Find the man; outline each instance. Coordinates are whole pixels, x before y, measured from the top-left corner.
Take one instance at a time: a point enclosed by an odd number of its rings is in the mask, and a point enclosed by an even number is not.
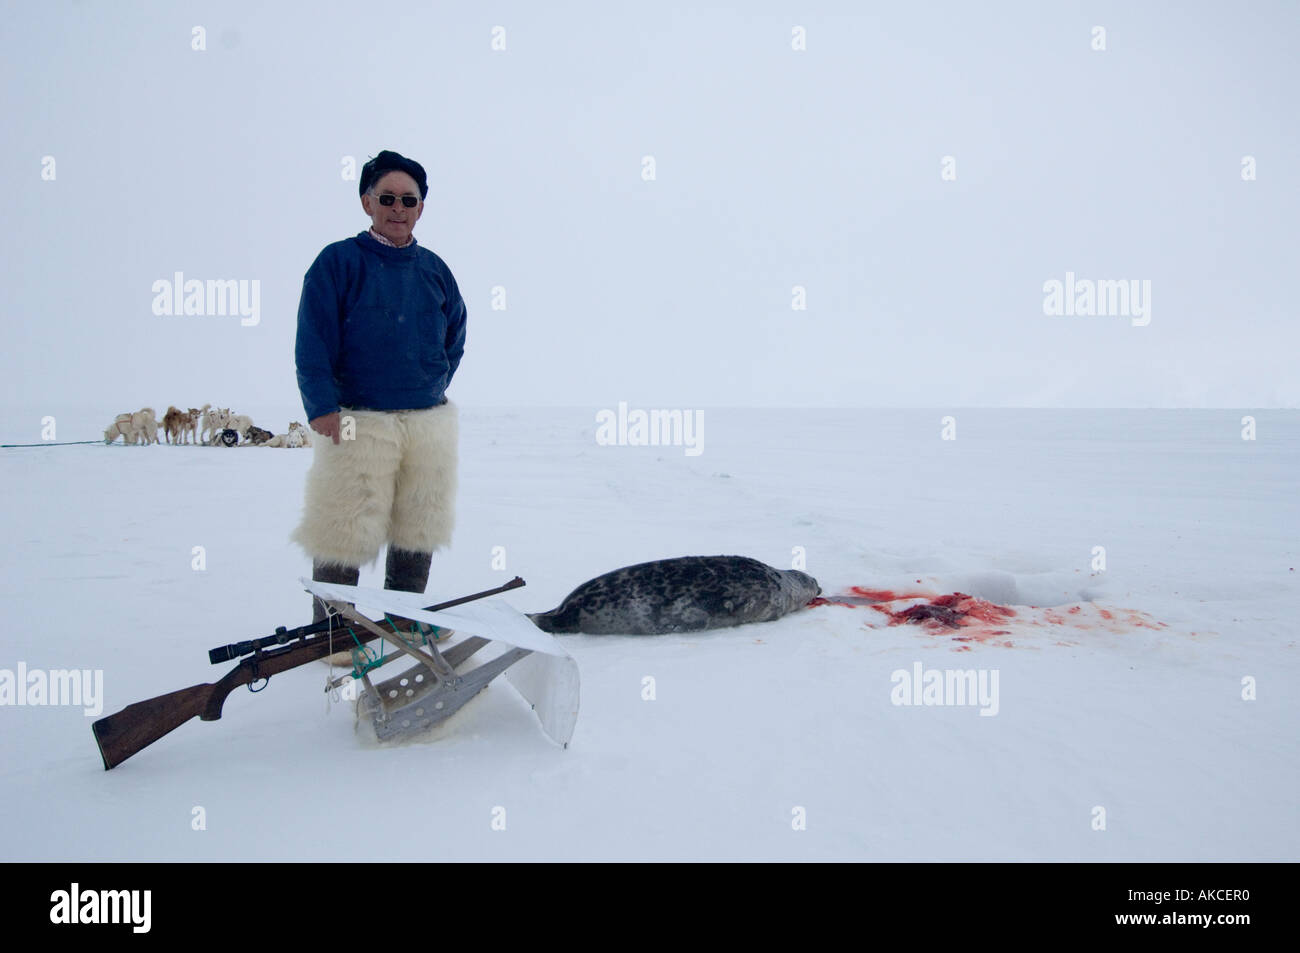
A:
[[[306,483],[303,519],[291,536],[313,559],[313,580],[356,585],[361,564],[373,563],[386,543],[385,588],[424,593],[433,552],[451,542],[457,477],[457,408],[444,396],[463,355],[467,313],[456,282],[442,258],[416,243],[411,231],[422,214],[428,187],[424,169],[415,161],[384,150],[363,167],[360,182],[361,205],[372,222],[367,232],[326,246],[306,273],[299,308],[295,356],[299,388],[311,428],[328,439],[314,441],[314,458]],[[324,619],[324,607],[313,598],[313,621]]]

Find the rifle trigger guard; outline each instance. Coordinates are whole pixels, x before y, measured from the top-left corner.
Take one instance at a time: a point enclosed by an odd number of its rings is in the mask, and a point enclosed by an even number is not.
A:
[[[269,683],[269,677],[264,677],[260,676],[259,665],[261,654],[260,650],[254,654],[252,661],[251,670],[252,678],[248,685],[250,693],[256,693],[265,689]],[[254,685],[260,679],[263,684],[255,689]]]

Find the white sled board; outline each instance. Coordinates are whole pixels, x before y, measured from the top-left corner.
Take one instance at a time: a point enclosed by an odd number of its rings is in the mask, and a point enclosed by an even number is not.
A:
[[[580,694],[580,679],[576,662],[553,636],[540,630],[523,614],[503,601],[484,599],[436,612],[425,611],[423,605],[429,597],[424,594],[320,582],[300,577],[300,582],[307,591],[324,599],[352,603],[360,610],[377,614],[388,613],[454,630],[458,636],[477,636],[533,652],[506,670],[505,677],[533,707],[545,732],[558,743],[567,745],[576,725]]]
[[[546,734],[559,744],[567,746],[576,726],[579,705],[580,685],[578,668],[575,660],[566,654],[562,657],[534,652],[516,663],[506,670],[505,677],[532,706]]]
[[[471,634],[549,655],[568,657],[568,653],[553,636],[538,629],[526,616],[502,601],[484,599],[436,612],[426,612],[423,607],[430,597],[423,594],[319,582],[306,579],[299,579],[308,591],[325,599],[352,603],[363,611],[369,609],[376,613],[392,613],[415,620],[455,630],[459,634]]]

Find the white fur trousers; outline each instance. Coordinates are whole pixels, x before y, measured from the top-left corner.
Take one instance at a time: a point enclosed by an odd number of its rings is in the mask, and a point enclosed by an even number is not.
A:
[[[338,444],[317,435],[312,442],[314,458],[306,480],[303,519],[291,536],[316,561],[354,567],[374,562],[385,543],[404,550],[432,552],[451,543],[457,481],[458,410],[450,401],[432,409],[390,412],[344,409],[340,413],[344,425],[350,416],[354,422],[353,439],[341,439]]]

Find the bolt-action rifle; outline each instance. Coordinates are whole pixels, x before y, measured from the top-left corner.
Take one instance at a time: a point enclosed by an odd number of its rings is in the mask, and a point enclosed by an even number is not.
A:
[[[136,703],[93,723],[92,729],[107,771],[196,716],[205,721],[220,720],[225,700],[234,689],[247,684],[252,692],[260,691],[272,676],[313,661],[357,643],[363,644],[387,634],[398,635],[397,626],[416,623],[400,617],[387,616],[371,626],[352,629],[345,645],[339,637],[337,622],[328,619],[291,629],[279,626],[272,635],[210,649],[209,658],[212,665],[242,657],[240,663],[217,682],[201,684]],[[523,586],[525,581],[518,576],[501,586],[428,607],[426,611],[436,612]]]

